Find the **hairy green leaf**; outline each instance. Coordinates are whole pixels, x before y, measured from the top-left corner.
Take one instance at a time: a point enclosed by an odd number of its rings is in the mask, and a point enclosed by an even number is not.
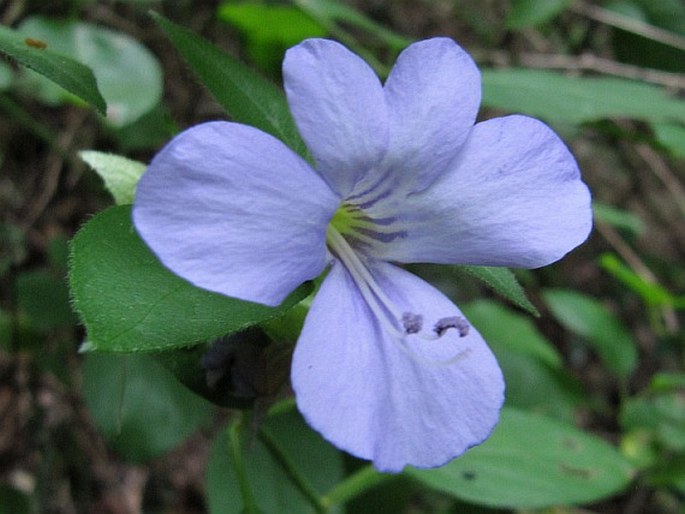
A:
[[[238,331],[248,326],[280,315],[311,292],[311,286],[306,284],[297,289],[281,306],[273,308],[224,296],[198,288],[177,276],[163,266],[136,233],[131,223],[129,206],[115,206],[97,215],[82,228],[72,242],[70,284],[74,306],[81,316],[88,333],[88,341],[83,349],[119,352],[135,352],[161,350],[187,346]]]

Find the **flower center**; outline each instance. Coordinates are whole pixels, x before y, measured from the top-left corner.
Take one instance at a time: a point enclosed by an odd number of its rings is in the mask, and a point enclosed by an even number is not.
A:
[[[376,319],[393,340],[399,342],[402,349],[414,358],[420,358],[405,345],[409,334],[425,340],[434,340],[442,337],[449,328],[456,329],[460,337],[466,336],[470,328],[466,320],[458,316],[452,316],[439,319],[431,332],[426,333],[423,329],[423,314],[409,312],[402,312],[376,281],[359,249],[355,249],[347,239],[358,240],[360,226],[372,231],[376,228],[371,221],[360,209],[343,204],[334,215],[327,229],[327,245],[336,258],[343,264],[352,277],[367,305]],[[451,362],[462,357],[462,351],[455,358],[448,360]]]
[[[333,227],[342,235],[347,235],[354,232],[354,227],[357,225],[360,211],[355,206],[345,203],[344,203],[336,210],[329,224]]]
[[[370,216],[361,206],[351,202],[343,202],[335,213],[330,223],[355,249],[359,250],[366,247],[390,242],[398,238],[403,238],[407,236],[407,231],[397,227],[399,221],[393,217],[382,218]]]

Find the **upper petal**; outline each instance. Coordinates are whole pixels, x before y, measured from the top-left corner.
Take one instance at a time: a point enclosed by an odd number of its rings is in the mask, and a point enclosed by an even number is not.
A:
[[[393,240],[391,244],[375,245],[371,251],[375,257],[402,262],[423,262],[525,267],[532,268],[547,265],[559,259],[586,239],[591,229],[592,221],[591,198],[587,186],[582,182],[576,161],[566,146],[550,128],[540,121],[523,116],[515,115],[477,123],[456,160],[450,164],[449,170],[424,191],[398,199],[394,203],[374,206],[370,212],[374,217],[396,217],[405,237]]]
[[[496,423],[503,400],[503,378],[494,357],[481,337],[473,328],[463,338],[454,330],[449,330],[439,340],[427,341],[409,335],[403,343],[385,329],[374,316],[348,271],[336,261],[313,302],[294,353],[292,368],[292,380],[298,406],[309,424],[335,445],[358,457],[371,460],[382,471],[398,472],[406,465],[433,467],[442,465],[487,438]],[[386,263],[378,263],[372,271],[376,279],[400,310],[423,313],[429,323],[446,316],[461,315],[456,306],[431,286],[413,275]],[[461,356],[448,363],[456,354]]]
[[[479,108],[481,97],[480,74],[472,58],[450,38],[434,38],[413,44],[400,54],[384,86],[390,119],[390,146],[383,166],[390,174],[393,182],[410,181],[409,188],[419,190],[429,185],[456,155],[473,127]]]
[[[318,170],[333,189],[342,196],[347,195],[356,182],[383,157],[387,148],[388,134],[387,112],[381,84],[373,70],[360,58],[335,41],[321,39],[309,39],[287,51],[283,66],[284,85],[291,110],[302,136],[315,159]]]
[[[178,135],[156,155],[138,185],[133,210],[134,226],[151,249],[169,269],[197,286],[229,296],[277,306],[297,285],[320,274],[326,263],[325,233],[327,224],[338,204],[338,198],[308,164],[278,140],[252,127],[229,122],[212,122],[195,126]]]

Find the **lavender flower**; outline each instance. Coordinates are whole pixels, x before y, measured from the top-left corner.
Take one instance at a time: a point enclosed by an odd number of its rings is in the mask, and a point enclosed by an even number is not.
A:
[[[310,425],[338,447],[374,463],[379,470],[397,472],[406,465],[438,467],[486,439],[497,422],[504,395],[503,378],[495,358],[480,335],[446,296],[396,264],[421,262],[507,266],[534,268],[552,263],[585,240],[591,227],[590,196],[571,153],[545,124],[522,115],[497,118],[474,124],[480,101],[480,75],[471,58],[450,39],[436,38],[413,44],[401,54],[384,85],[362,60],[334,41],[310,39],[289,50],[284,61],[284,84],[291,111],[316,164],[312,167],[280,141],[252,127],[230,122],[203,123],[176,136],[153,160],[138,187],[133,213],[134,225],[152,250],[169,269],[200,287],[232,297],[276,306],[298,285],[329,270],[312,303],[293,356],[291,376],[298,407]]]

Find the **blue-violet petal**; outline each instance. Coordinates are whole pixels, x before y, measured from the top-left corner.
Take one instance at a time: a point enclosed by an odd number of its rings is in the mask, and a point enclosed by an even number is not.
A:
[[[458,157],[430,187],[420,193],[407,195],[391,204],[378,203],[369,210],[368,215],[379,218],[391,217],[400,220],[395,224],[407,234],[385,245],[376,245],[370,250],[375,258],[408,263],[421,262],[536,268],[555,262],[586,239],[592,227],[591,197],[588,188],[582,181],[576,161],[566,146],[552,130],[542,122],[525,116],[514,115],[490,120],[476,124]]]
[[[359,57],[338,43],[321,39],[309,39],[287,51],[283,66],[284,85],[291,111],[302,136],[315,159],[318,171],[336,192],[343,196],[347,195],[358,180],[382,159],[387,149],[388,139],[387,111],[382,86],[374,71]]]
[[[388,77],[384,87],[390,120],[390,146],[378,174],[387,173],[387,181],[379,187],[394,188],[406,191],[424,190],[442,172],[458,153],[473,127],[479,108],[481,96],[480,73],[470,56],[450,38],[434,38],[412,44],[400,54]]]
[[[503,400],[503,378],[495,358],[481,337],[472,326],[465,335],[454,329],[447,330],[442,337],[431,342],[409,334],[403,342],[385,329],[369,308],[352,277],[341,263],[335,262],[313,302],[294,353],[292,379],[298,406],[308,423],[335,445],[361,458],[372,460],[380,471],[398,472],[407,464],[419,467],[436,467],[445,463],[486,439],[496,423]],[[455,305],[434,288],[417,277],[388,263],[375,263],[371,270],[378,283],[399,309],[422,314],[424,324],[435,324],[439,319],[462,315]]]
[[[249,126],[226,122],[212,122],[195,126],[177,136],[157,154],[139,183],[133,209],[133,222],[144,241],[169,269],[197,286],[229,296],[274,306],[279,304],[298,285],[319,275],[326,265],[325,229],[340,200],[307,163],[277,139]]]

